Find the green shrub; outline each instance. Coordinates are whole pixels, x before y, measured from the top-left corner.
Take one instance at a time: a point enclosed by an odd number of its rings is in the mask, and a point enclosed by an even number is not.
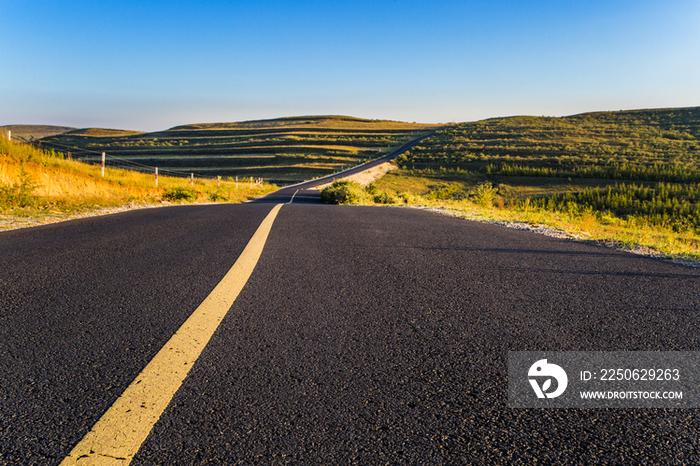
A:
[[[197,193],[193,189],[181,187],[174,187],[176,188],[167,189],[166,192],[163,196],[164,200],[177,202],[182,201],[191,202],[197,200]]]
[[[378,204],[393,204],[397,203],[398,199],[394,196],[386,192],[380,192],[382,193],[375,194],[373,198],[373,201]]]
[[[321,191],[321,198],[322,202],[332,204],[349,204],[361,202],[365,197],[365,190],[356,182],[341,180],[337,180],[322,190]]]
[[[212,192],[208,195],[210,201],[215,202],[230,202],[230,197],[224,192],[220,190]]]
[[[480,184],[475,188],[471,192],[471,200],[477,204],[484,207],[488,207],[492,206],[493,199],[497,191],[497,189],[493,187],[491,183],[486,182]]]
[[[40,185],[35,182],[32,176],[28,174],[23,165],[21,165],[18,183],[9,185],[5,184],[0,184],[0,205],[2,208],[23,207],[36,207],[39,202],[39,198],[33,193]]]

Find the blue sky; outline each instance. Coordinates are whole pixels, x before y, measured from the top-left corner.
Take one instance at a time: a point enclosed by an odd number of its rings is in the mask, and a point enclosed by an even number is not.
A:
[[[48,124],[154,130],[190,123],[232,121],[301,115],[336,114],[370,118],[425,122],[471,121],[491,117],[521,114],[558,116],[591,111],[700,105],[700,0],[630,1],[443,1],[437,2],[390,0],[342,2],[316,1],[93,1],[0,1],[0,124]]]

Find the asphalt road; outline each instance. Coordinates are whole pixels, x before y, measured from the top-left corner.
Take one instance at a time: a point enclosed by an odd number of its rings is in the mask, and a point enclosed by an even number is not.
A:
[[[281,208],[255,272],[131,464],[584,464],[697,464],[700,460],[700,417],[695,410],[622,409],[584,410],[511,409],[507,405],[507,352],[533,350],[699,350],[700,270],[663,261],[406,208],[331,206],[294,202]],[[0,233],[0,464],[59,464],[230,268],[274,203],[261,202],[252,204],[151,209]]]

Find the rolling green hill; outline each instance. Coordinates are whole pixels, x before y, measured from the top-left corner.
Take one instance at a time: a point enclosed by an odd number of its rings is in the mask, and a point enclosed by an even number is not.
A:
[[[200,176],[230,176],[259,177],[276,184],[288,184],[326,175],[364,160],[378,157],[409,139],[417,137],[419,132],[431,126],[426,125],[378,120],[368,120],[339,116],[308,116],[229,123],[194,124],[179,126],[163,131],[148,133],[126,132],[91,128],[72,131],[44,138],[40,142],[43,148],[71,153],[71,158],[96,164],[103,150],[108,155],[107,164],[114,163],[134,168],[158,167],[163,174],[169,171],[193,172]]]
[[[497,118],[452,126],[441,131],[398,160],[403,167],[428,168],[460,168],[487,174],[534,176],[551,176],[648,180],[683,181],[683,175],[700,169],[700,107],[691,108],[590,113],[559,118],[520,116],[522,117]]]

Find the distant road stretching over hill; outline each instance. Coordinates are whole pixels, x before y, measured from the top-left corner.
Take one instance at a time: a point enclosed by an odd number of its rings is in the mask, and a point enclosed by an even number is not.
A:
[[[117,163],[131,163],[134,169],[145,167],[158,167],[162,170],[190,171],[206,177],[255,177],[279,184],[291,184],[331,174],[364,161],[382,157],[408,141],[416,138],[438,125],[431,125],[335,116],[309,116],[231,123],[197,124],[178,126],[165,131],[146,133],[91,128],[69,131],[43,138],[39,142],[42,147],[71,153],[72,158],[98,164],[103,151]]]

